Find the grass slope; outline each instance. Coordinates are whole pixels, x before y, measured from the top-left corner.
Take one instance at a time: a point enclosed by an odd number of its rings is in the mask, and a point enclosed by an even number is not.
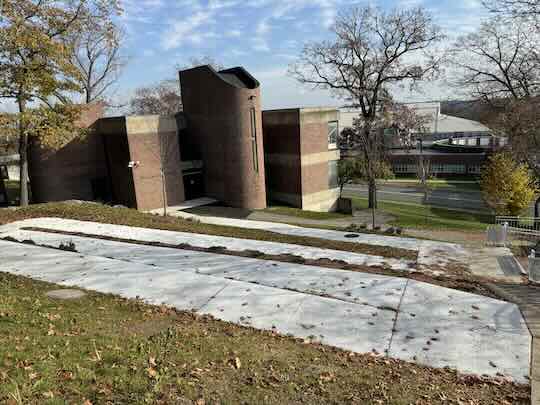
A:
[[[352,216],[334,212],[319,212],[303,210],[298,208],[283,206],[271,206],[261,211],[276,214],[289,216],[317,220],[321,220],[344,219],[350,218]]]
[[[85,405],[111,403],[134,404],[143,403],[198,404],[341,404],[346,403],[369,404],[439,404],[456,403],[479,404],[529,404],[528,387],[459,375],[449,370],[438,370],[371,355],[357,355],[211,319],[92,292],[80,300],[58,301],[47,298],[45,292],[58,287],[49,284],[0,273],[0,404],[53,404],[76,403]]]

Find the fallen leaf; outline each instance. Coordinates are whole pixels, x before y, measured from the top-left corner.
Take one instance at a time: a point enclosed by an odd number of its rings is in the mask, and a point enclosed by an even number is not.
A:
[[[154,368],[150,367],[146,369],[148,374],[150,378],[157,378],[158,373],[157,372]]]
[[[239,358],[237,356],[234,361],[234,364],[236,369],[240,369],[241,367],[241,362]]]

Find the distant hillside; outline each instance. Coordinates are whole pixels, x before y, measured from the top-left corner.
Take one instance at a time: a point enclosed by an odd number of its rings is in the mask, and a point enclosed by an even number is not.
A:
[[[441,101],[441,113],[449,115],[486,123],[494,112],[492,107],[483,102],[477,101],[450,100],[452,101]]]

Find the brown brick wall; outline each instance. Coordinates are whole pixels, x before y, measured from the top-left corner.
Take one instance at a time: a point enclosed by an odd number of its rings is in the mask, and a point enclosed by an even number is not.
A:
[[[186,135],[192,138],[191,144],[200,144],[201,156],[204,163],[204,178],[206,194],[234,207],[249,208],[266,208],[266,199],[263,138],[260,89],[257,84],[252,88],[243,88],[227,82],[208,66],[204,66],[180,72],[184,112],[187,126]],[[257,147],[258,152],[257,161],[258,171],[254,170],[254,163],[252,149],[250,111],[253,107],[256,113]]]
[[[95,131],[82,138],[76,138],[61,148],[57,150],[42,147],[36,143],[30,148],[29,159],[29,170],[33,202],[63,201],[72,199],[93,200],[92,179],[107,177],[107,169],[102,140],[100,135]],[[87,106],[82,112],[81,117],[77,124],[81,128],[95,127],[95,123],[103,114],[103,108],[101,104]]]
[[[270,197],[279,200],[279,196],[286,195],[289,199],[292,196],[297,196],[300,203],[301,188],[300,145],[300,116],[299,109],[291,109],[287,110],[263,111],[263,121],[265,156],[265,165],[267,189]],[[299,202],[296,206],[301,207]]]
[[[267,186],[269,191],[291,194],[301,194],[301,185],[300,170],[299,166],[294,167],[281,165],[270,164],[266,164],[267,176]]]
[[[138,210],[150,210],[163,207],[163,197],[159,140],[161,139],[163,150],[167,196],[167,202],[169,206],[178,204],[184,201],[184,188],[180,163],[180,153],[177,132],[158,133],[128,134],[129,145],[131,160],[141,162],[132,171]]]
[[[114,202],[131,208],[137,208],[135,192],[135,187],[133,179],[132,170],[128,166],[131,159],[130,155],[128,139],[126,133],[120,133],[116,134],[105,134],[103,137],[108,162],[111,185],[112,196]]]

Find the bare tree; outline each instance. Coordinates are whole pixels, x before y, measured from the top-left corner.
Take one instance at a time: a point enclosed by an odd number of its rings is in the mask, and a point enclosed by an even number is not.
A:
[[[183,110],[179,84],[176,80],[165,80],[155,85],[136,89],[135,94],[130,101],[130,113],[137,115],[173,115]]]
[[[540,55],[537,49],[537,45],[540,35],[535,24],[519,18],[510,19],[497,16],[485,21],[476,32],[461,38],[456,45],[459,50],[454,53],[454,62],[458,68],[459,79],[455,82],[464,88],[471,97],[482,100],[492,106],[494,112],[486,117],[485,123],[497,134],[508,137],[511,149],[517,161],[527,163],[540,179],[540,132],[538,107],[540,107]],[[535,216],[540,216],[540,198],[538,198],[535,207]]]
[[[540,0],[483,0],[482,4],[490,11],[497,14],[514,18],[529,18],[538,19],[540,16]]]
[[[130,113],[140,115],[150,114],[163,115],[174,115],[182,110],[182,103],[179,78],[173,79],[166,79],[154,85],[137,88],[134,95],[130,101]],[[209,56],[201,56],[203,57],[190,59],[189,64],[186,65],[176,64],[176,70],[181,70],[203,65],[210,65],[216,70],[221,70],[223,67],[219,63]]]
[[[366,166],[370,208],[376,207],[376,179],[378,160],[382,158],[384,148],[381,131],[388,122],[384,116],[389,112],[385,105],[391,101],[390,86],[408,84],[412,86],[438,72],[442,56],[435,56],[434,46],[444,38],[440,30],[434,23],[430,14],[421,7],[388,12],[368,6],[350,9],[340,14],[332,30],[335,38],[331,41],[307,44],[304,49],[297,63],[290,67],[290,73],[301,83],[330,90],[360,110],[359,121],[354,132],[359,149]]]
[[[126,63],[126,59],[121,53],[123,33],[113,19],[122,12],[118,1],[100,0],[85,0],[80,12],[78,29],[70,32],[65,37],[67,49],[71,50],[70,64],[74,70],[78,72],[76,81],[85,103],[91,103],[99,100],[103,102],[116,81]],[[58,92],[54,95],[62,102],[67,103],[80,101],[72,99],[73,93],[62,93]]]
[[[473,98],[498,106],[505,103],[507,99],[518,99],[536,95],[540,87],[540,58],[536,48],[538,36],[535,29],[529,24],[521,23],[513,23],[500,17],[495,17],[482,23],[477,31],[459,38],[456,43],[452,61],[457,68],[457,79],[454,83],[463,89]]]
[[[72,60],[73,65],[80,71],[80,83],[84,96],[84,100],[87,104],[99,100],[103,99],[114,84],[118,79],[121,72],[126,63],[126,59],[122,56],[120,51],[122,36],[121,32],[111,25],[103,30],[95,29],[91,29],[77,34],[76,45],[73,55]]]

